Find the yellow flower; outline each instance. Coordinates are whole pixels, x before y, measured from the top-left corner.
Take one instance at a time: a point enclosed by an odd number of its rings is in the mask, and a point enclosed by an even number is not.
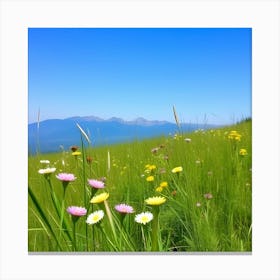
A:
[[[154,176],[148,176],[146,179],[146,181],[150,182],[154,181]]]
[[[163,191],[163,187],[160,186],[156,188],[156,192],[162,192]]]
[[[178,167],[176,167],[172,169],[172,173],[175,173],[182,172],[183,168],[180,166]]]
[[[242,140],[241,139],[241,134],[240,134],[236,131],[231,131],[228,136],[228,139],[238,141]]]
[[[103,193],[102,193],[93,197],[90,201],[90,203],[100,203],[105,201],[109,197],[109,193],[105,192]]]
[[[81,154],[81,152],[76,151],[71,154],[74,156],[82,155]]]
[[[160,187],[167,187],[168,185],[169,184],[165,181],[160,183]]]
[[[149,198],[144,201],[149,205],[160,205],[166,202],[166,198],[159,196],[156,196]]]
[[[239,154],[242,156],[244,156],[248,154],[246,149],[242,148],[241,150],[240,148]]]
[[[152,170],[151,171],[155,169],[156,169],[156,165],[149,165],[148,170]]]

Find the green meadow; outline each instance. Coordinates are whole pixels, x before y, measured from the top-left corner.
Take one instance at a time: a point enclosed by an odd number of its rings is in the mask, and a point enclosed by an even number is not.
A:
[[[73,143],[72,151],[69,147],[56,153],[48,154],[38,154],[28,157],[28,252],[192,252],[252,252],[252,120],[244,120],[238,124],[213,130],[200,130],[190,133],[181,133],[179,129],[176,135],[107,146],[94,147],[94,139],[90,139],[80,128],[81,139],[79,143]],[[94,188],[89,184],[88,179],[94,179],[105,184],[100,188]],[[69,181],[58,180],[59,174],[71,174],[75,177]],[[68,209],[72,206],[82,207],[83,212],[72,212]],[[125,204],[123,212],[114,209],[117,204]],[[131,211],[127,211],[127,205]]]

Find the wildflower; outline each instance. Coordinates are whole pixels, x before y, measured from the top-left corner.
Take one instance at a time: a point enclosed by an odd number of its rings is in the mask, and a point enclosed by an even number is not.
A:
[[[166,173],[166,169],[165,168],[161,168],[159,171],[160,174],[165,174]]]
[[[74,156],[82,155],[81,154],[81,152],[76,151],[71,154]]]
[[[158,147],[154,147],[156,148],[151,149],[151,153],[156,154],[160,148]]]
[[[71,152],[76,152],[77,151],[79,147],[75,145],[74,145],[69,148],[73,151]]]
[[[105,192],[103,193],[102,193],[93,197],[90,201],[90,203],[101,203],[108,199],[109,195],[109,193]]]
[[[88,179],[88,184],[92,187],[98,189],[104,188],[105,185],[104,182],[98,180],[92,179]]]
[[[67,208],[67,212],[71,215],[73,227],[72,231],[73,233],[72,245],[73,251],[75,251],[77,250],[76,241],[76,224],[79,219],[81,216],[85,216],[87,212],[87,209],[83,207],[73,206],[71,206]]]
[[[211,193],[207,193],[203,195],[205,196],[204,197],[209,200],[213,198],[213,195]]]
[[[156,165],[149,165],[148,170],[152,170],[151,171],[156,169]]]
[[[239,154],[242,156],[244,156],[248,154],[246,149],[242,148],[241,150],[240,148]]]
[[[73,175],[75,174],[67,173],[58,173],[60,174],[56,175],[57,179],[58,179],[63,182],[68,182],[68,183],[75,180],[77,178]]]
[[[196,160],[196,164],[200,165],[199,164],[202,162],[200,160]]]
[[[169,184],[165,181],[160,183],[160,187],[167,187],[168,185]]]
[[[149,198],[144,201],[149,205],[153,205],[152,206],[156,205],[160,205],[166,202],[166,198],[159,196],[156,196]]]
[[[92,163],[93,159],[91,156],[87,156],[86,159],[87,163],[90,164]]]
[[[120,213],[124,214],[133,213],[134,211],[133,207],[129,205],[125,204],[119,204],[115,206],[115,210],[119,212]]]
[[[148,176],[146,179],[146,181],[150,182],[154,181],[154,176]]]
[[[201,205],[200,201],[199,203],[198,201],[196,204],[197,207],[200,207]]]
[[[104,211],[102,210],[98,210],[94,212],[89,215],[86,220],[86,223],[90,225],[95,224],[102,220],[104,216]]]
[[[160,186],[156,188],[156,192],[162,192],[163,191],[163,187]]]
[[[50,175],[50,174],[55,172],[56,170],[56,168],[44,168],[46,169],[41,169],[37,172],[40,174],[46,175]]]
[[[48,160],[40,160],[40,163],[45,164],[50,164],[50,161]]]
[[[56,175],[57,179],[59,179],[61,181],[64,188],[63,200],[64,202],[65,196],[66,188],[70,182],[74,181],[76,178],[73,174],[69,173],[70,174],[66,173],[58,173],[60,174]]]
[[[144,224],[144,225],[151,221],[153,218],[153,214],[150,212],[143,212],[139,214],[138,213],[135,217],[135,220],[137,223]]]
[[[73,206],[71,206],[67,208],[67,212],[73,216],[77,216],[78,217],[86,215],[87,211],[87,209],[83,207]]]
[[[180,166],[178,167],[176,167],[172,169],[172,173],[177,173],[182,172],[183,168]]]
[[[192,142],[191,141],[191,139],[189,138],[185,138],[184,141],[188,143]]]
[[[104,183],[106,182],[106,177],[102,176],[104,177],[99,178],[98,180]]]
[[[238,141],[242,140],[241,139],[241,135],[236,131],[231,131],[228,136],[228,139]]]
[[[170,156],[166,155],[164,156],[164,160],[168,161],[169,157]]]
[[[171,193],[171,195],[175,196],[177,193],[176,189],[175,191],[174,189]]]

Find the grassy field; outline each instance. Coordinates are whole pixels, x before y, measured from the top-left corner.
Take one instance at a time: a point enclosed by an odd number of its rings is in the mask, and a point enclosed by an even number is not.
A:
[[[28,252],[54,252],[58,251],[135,252],[152,251],[175,252],[247,252],[252,250],[252,187],[251,183],[252,173],[252,157],[251,120],[246,120],[234,126],[205,131],[201,130],[186,134],[181,134],[135,142],[104,147],[94,147],[81,130],[81,143],[72,143],[79,146],[75,153],[70,149],[53,154],[39,154],[28,158],[29,185],[28,190]],[[104,188],[95,188],[89,185],[88,179],[97,179],[100,187],[105,182]],[[56,177],[62,173],[73,174],[74,178],[67,177],[69,181],[62,181]],[[134,209],[123,206],[123,210],[131,213],[121,213],[114,208],[121,203],[129,205]],[[85,209],[75,209],[71,211],[70,206],[79,206]],[[49,163],[39,162],[47,159]],[[96,213],[90,217],[90,213]]]

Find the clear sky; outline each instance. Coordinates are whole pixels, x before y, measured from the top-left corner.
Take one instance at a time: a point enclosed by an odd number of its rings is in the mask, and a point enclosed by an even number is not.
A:
[[[165,120],[174,122],[172,108],[174,104],[180,121],[196,123],[228,124],[251,115],[251,62],[252,30],[248,28],[29,28],[28,35],[28,85],[29,123],[37,121],[38,111],[40,107],[40,119],[63,118],[74,116],[88,116],[92,115],[107,119],[114,116],[129,120],[141,117],[151,120]]]

